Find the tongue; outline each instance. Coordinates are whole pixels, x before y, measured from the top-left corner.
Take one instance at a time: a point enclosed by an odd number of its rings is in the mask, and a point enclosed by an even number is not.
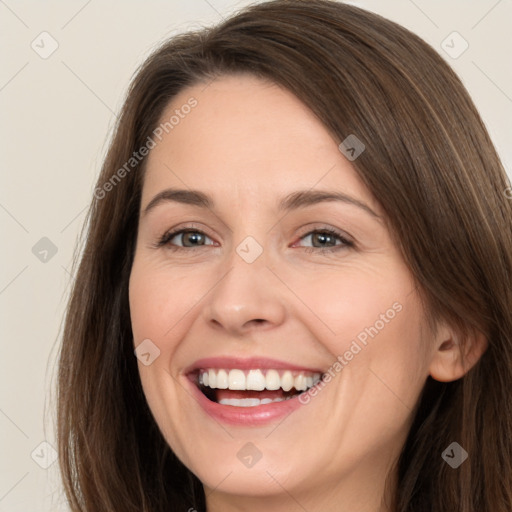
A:
[[[271,398],[269,399],[283,398],[293,393],[287,392],[286,393],[281,389],[273,391],[269,390],[258,391],[246,390],[242,391],[225,389],[216,389],[216,400],[219,401],[226,398],[233,399],[256,398],[260,399]]]

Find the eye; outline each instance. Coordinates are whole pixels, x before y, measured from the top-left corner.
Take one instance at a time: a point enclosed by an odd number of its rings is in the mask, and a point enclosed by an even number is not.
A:
[[[158,247],[167,246],[173,250],[182,250],[191,249],[213,244],[204,244],[205,238],[211,239],[202,231],[195,229],[187,228],[189,229],[181,229],[166,233],[160,239],[157,244]],[[181,245],[177,242],[177,241],[181,241]]]
[[[312,244],[313,243],[325,244],[315,247],[309,247],[305,248],[305,252],[310,253],[315,252],[313,251],[327,252],[337,251],[349,247],[354,247],[354,243],[346,238],[343,234],[331,228],[324,228],[311,231],[302,236],[300,240],[305,240],[309,238]],[[338,240],[341,243],[337,243]]]

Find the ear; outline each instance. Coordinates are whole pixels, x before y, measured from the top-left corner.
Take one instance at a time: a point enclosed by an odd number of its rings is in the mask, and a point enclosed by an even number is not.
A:
[[[435,341],[434,352],[429,369],[430,376],[437,381],[448,382],[456,380],[464,376],[478,361],[488,347],[488,342],[485,336],[479,332],[474,332],[463,337],[458,331],[445,325],[438,330],[438,334]]]

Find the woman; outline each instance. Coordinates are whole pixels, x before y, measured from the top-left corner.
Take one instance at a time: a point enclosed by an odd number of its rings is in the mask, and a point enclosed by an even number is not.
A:
[[[475,107],[457,76],[425,42],[398,25],[355,7],[324,0],[279,0],[252,6],[214,28],[180,35],[162,45],[141,67],[130,88],[94,194],[86,240],[68,310],[60,361],[58,430],[61,469],[72,511],[266,510],[270,511],[501,512],[512,510],[512,289],[512,212],[506,175]]]

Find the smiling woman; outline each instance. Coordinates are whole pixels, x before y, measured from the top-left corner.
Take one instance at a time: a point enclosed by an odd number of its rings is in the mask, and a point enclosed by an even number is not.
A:
[[[68,309],[60,361],[58,429],[60,464],[72,511],[206,511],[508,512],[512,509],[512,212],[507,177],[477,111],[457,76],[427,44],[400,26],[355,7],[326,0],[279,0],[251,6],[216,27],[174,37],[147,59],[131,85],[98,184],[90,211],[86,242]],[[109,181],[151,140],[145,155],[107,191]],[[177,112],[183,112],[170,130],[164,128]]]

